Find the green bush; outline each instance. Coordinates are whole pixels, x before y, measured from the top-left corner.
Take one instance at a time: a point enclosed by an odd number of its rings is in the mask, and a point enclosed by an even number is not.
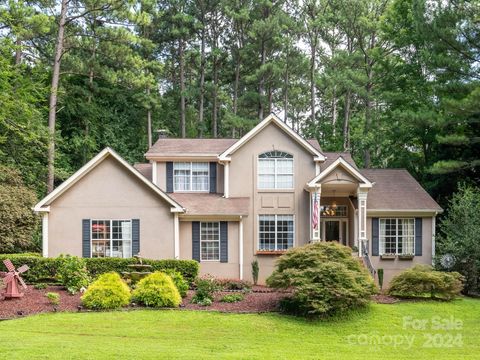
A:
[[[118,273],[111,272],[100,275],[87,289],[85,293],[81,298],[82,304],[89,309],[115,309],[129,304],[131,297],[130,290],[127,284],[123,281]]]
[[[331,242],[320,242],[291,249],[277,260],[275,272],[267,279],[267,283],[270,287],[284,289],[293,288],[293,295],[283,302],[283,310],[302,316],[327,316],[345,312],[352,309],[365,306],[369,303],[371,295],[375,293],[375,285],[368,272],[357,258],[352,257],[350,248]]]
[[[446,272],[434,271],[431,266],[419,265],[406,270],[393,278],[388,291],[389,295],[405,298],[426,298],[447,300],[451,300],[458,296],[463,288],[463,278],[461,274],[456,272]]]
[[[228,294],[222,297],[220,301],[223,302],[229,303],[233,303],[238,302],[244,300],[244,295],[239,293],[235,293],[237,294]]]
[[[31,269],[21,275],[28,283],[51,282],[57,281],[58,258],[46,258],[21,254],[0,254],[0,262],[5,259],[9,258],[16,267],[26,264]],[[198,275],[199,267],[198,261],[190,260],[157,260],[143,259],[143,263],[152,265],[153,271],[157,271],[174,270],[180,272],[184,278],[189,284],[193,283]],[[118,258],[85,258],[86,267],[91,277],[95,278],[104,273],[113,271],[119,273],[132,270],[127,266],[130,264],[136,264],[137,260],[133,258],[124,259]]]
[[[181,273],[177,271],[170,269],[166,269],[168,270],[161,271],[171,277],[174,283],[182,298],[186,296],[189,288],[189,285],[187,281],[185,281]]]
[[[257,285],[258,281],[259,273],[259,264],[257,259],[256,259],[251,262],[252,271],[252,276],[254,285]]]
[[[252,289],[252,285],[250,282],[242,280],[228,279],[217,279],[216,282],[218,286],[219,290],[234,291],[241,291],[248,292]]]
[[[60,296],[58,293],[52,292],[48,292],[48,293],[44,295],[46,296],[51,304],[55,306],[59,305],[60,301]]]
[[[43,283],[37,283],[39,284],[35,284],[33,287],[38,290],[46,289],[48,285],[49,284]]]
[[[57,258],[57,278],[62,285],[66,287],[67,291],[71,294],[74,294],[79,291],[83,288],[87,288],[90,282],[90,276],[86,268],[86,263],[84,259],[73,256],[68,255],[64,256],[62,255]]]
[[[219,290],[219,286],[217,281],[211,276],[207,276],[202,278],[198,278],[195,282],[196,292],[192,298],[192,302],[200,305],[207,306],[211,305],[213,302],[213,293]]]
[[[181,296],[172,279],[169,275],[161,272],[154,272],[138,282],[137,286],[133,292],[133,299],[147,306],[156,307],[178,307],[181,302]]]

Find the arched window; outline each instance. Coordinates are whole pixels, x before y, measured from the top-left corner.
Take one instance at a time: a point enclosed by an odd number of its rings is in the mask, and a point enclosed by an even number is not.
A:
[[[294,184],[293,179],[293,157],[291,154],[276,150],[263,153],[258,156],[258,189],[292,189]]]

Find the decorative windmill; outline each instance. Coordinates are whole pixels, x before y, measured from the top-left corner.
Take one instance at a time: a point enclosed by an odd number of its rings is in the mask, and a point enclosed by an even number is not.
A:
[[[8,272],[4,277],[3,281],[6,286],[5,298],[15,298],[22,297],[24,294],[19,291],[19,284],[25,289],[27,289],[27,285],[19,275],[25,272],[30,269],[27,265],[23,265],[16,270],[12,262],[8,259],[2,261],[8,270]]]

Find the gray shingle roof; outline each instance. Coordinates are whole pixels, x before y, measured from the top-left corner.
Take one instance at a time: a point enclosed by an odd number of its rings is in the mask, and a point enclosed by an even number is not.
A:
[[[152,181],[152,164],[148,163],[137,163],[132,166],[138,171],[146,178],[151,181]]]
[[[194,139],[162,138],[157,140],[153,146],[148,151],[145,155],[146,157],[159,156],[196,156],[200,155],[211,156],[215,156],[220,154],[238,141],[240,139]],[[318,141],[314,139],[307,140],[313,147],[319,151],[321,151]]]
[[[406,169],[360,169],[361,173],[374,183],[368,194],[367,201],[367,210],[425,210],[442,211],[442,209],[436,202],[422,187]]]

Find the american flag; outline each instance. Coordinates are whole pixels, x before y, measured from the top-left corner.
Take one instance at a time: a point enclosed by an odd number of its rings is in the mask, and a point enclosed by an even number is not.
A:
[[[314,193],[313,204],[312,203],[313,208],[312,215],[312,226],[315,231],[318,227],[318,219],[319,215],[318,197],[317,199],[318,194],[316,193]]]

